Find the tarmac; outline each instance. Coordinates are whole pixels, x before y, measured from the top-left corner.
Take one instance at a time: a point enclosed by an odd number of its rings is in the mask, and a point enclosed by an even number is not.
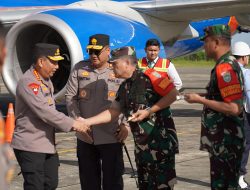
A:
[[[176,155],[176,169],[178,182],[174,189],[177,190],[210,190],[210,185],[209,162],[208,153],[199,150],[200,142],[200,120],[202,105],[196,104],[188,104],[183,100],[175,102],[171,107],[172,109],[175,123],[178,134],[180,153]],[[57,133],[56,136],[57,149],[60,157],[59,178],[59,183],[58,190],[80,190],[80,187],[78,173],[78,165],[76,155],[76,139],[73,132],[68,133]],[[210,68],[177,68],[178,71],[183,82],[183,92],[205,92],[205,87],[209,79]],[[124,150],[125,172],[123,176],[124,182],[124,190],[135,190],[137,189],[131,166]],[[11,190],[21,190],[23,181],[22,175],[18,175],[21,169],[17,166],[14,179],[11,185]],[[131,134],[130,134],[125,143],[132,161],[133,167],[135,168],[133,149],[134,149],[134,145]],[[246,180],[250,181],[250,174],[246,174]],[[247,168],[250,169],[250,165],[249,162]]]

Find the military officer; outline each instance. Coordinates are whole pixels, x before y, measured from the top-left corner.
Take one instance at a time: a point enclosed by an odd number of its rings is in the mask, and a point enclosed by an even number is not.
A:
[[[87,128],[82,125],[81,121],[77,121],[70,118],[55,109],[55,103],[53,95],[53,85],[50,79],[59,67],[57,62],[64,59],[60,54],[60,50],[58,45],[43,43],[37,43],[34,48],[34,64],[25,73],[18,82],[16,92],[16,107],[15,111],[16,121],[15,120],[16,125],[11,146],[14,148],[15,155],[20,166],[24,181],[23,186],[24,190],[52,190],[56,189],[58,182],[58,173],[59,159],[55,147],[55,128],[62,131],[67,132],[73,130],[80,131],[87,136]]]
[[[147,69],[148,68],[154,68],[156,71],[161,72],[169,74],[168,75],[172,80],[177,90],[180,90],[182,87],[182,81],[173,63],[168,59],[163,58],[159,57],[160,47],[160,42],[156,39],[148,39],[145,45],[145,49],[146,57],[142,57],[144,58],[138,60],[138,67],[143,70]]]
[[[165,77],[158,72],[152,69],[147,69],[144,73],[136,68],[137,60],[134,48],[129,46],[116,49],[111,52],[112,58],[110,61],[113,65],[114,71],[116,77],[126,79],[121,85],[117,93],[116,98],[113,102],[110,108],[96,116],[85,120],[85,124],[88,126],[110,122],[122,112],[128,119],[129,123],[135,142],[135,158],[137,166],[139,183],[139,190],[152,189],[160,189],[171,190],[176,182],[175,161],[175,155],[178,151],[178,142],[175,127],[169,106],[175,101],[178,93],[169,77]]]
[[[198,94],[193,93],[187,94],[185,96],[186,101],[190,103],[199,103],[204,105],[201,121],[201,149],[209,152],[210,163],[211,185],[211,190],[236,190],[238,185],[239,172],[241,159],[244,148],[244,138],[242,106],[243,90],[243,78],[241,70],[237,62],[234,57],[230,55],[231,35],[229,26],[225,25],[216,25],[205,28],[205,36],[201,38],[204,42],[204,47],[207,57],[214,59],[217,62],[211,72],[211,76],[207,88],[207,93],[205,97],[203,97]]]
[[[9,145],[9,144],[4,142],[4,121],[2,117],[2,115],[0,112],[0,169],[0,188],[1,190],[5,190],[9,189],[9,185],[13,176],[14,170],[14,154],[12,149]],[[4,62],[6,54],[5,41],[5,37],[4,28],[1,22],[0,23],[0,72],[2,72],[2,69]]]
[[[84,118],[93,116],[102,111],[110,107],[112,100],[114,100],[121,81],[120,79],[115,78],[112,67],[108,63],[110,51],[109,42],[109,36],[104,34],[96,34],[89,37],[89,43],[87,46],[87,51],[89,55],[89,60],[83,61],[76,64],[69,78],[66,88],[66,102],[69,115],[73,117],[73,118],[84,117]],[[93,144],[91,143],[79,133],[76,134],[77,138],[77,155],[78,159],[80,180],[82,189],[91,190],[123,190],[123,181],[122,177],[124,168],[123,162],[122,141],[124,141],[128,134],[127,128],[123,125],[119,126],[118,118],[111,123],[103,125],[97,125],[91,128],[91,133],[93,140]],[[117,134],[116,131],[120,131]]]

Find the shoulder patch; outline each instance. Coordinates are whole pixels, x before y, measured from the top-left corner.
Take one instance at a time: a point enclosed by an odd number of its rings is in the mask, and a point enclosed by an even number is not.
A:
[[[239,81],[238,76],[236,72],[230,63],[221,63],[223,64],[219,64],[216,68],[216,74],[218,82],[218,86],[222,97],[224,100],[224,101],[229,102],[236,100],[241,99],[243,95],[242,93],[243,93],[241,85]]]
[[[40,85],[35,83],[30,83],[28,86],[33,92],[36,96],[38,94]]]
[[[225,83],[226,81],[227,83],[231,81],[232,78],[230,72],[224,71],[226,72],[222,72],[221,74]]]
[[[144,74],[149,78],[154,89],[159,95],[164,96],[170,92],[174,87],[173,83],[170,81],[169,77],[162,74],[163,73],[158,72],[153,69],[147,69]]]

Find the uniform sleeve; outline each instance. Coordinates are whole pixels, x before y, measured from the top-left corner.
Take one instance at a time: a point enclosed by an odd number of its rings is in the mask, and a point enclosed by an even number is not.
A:
[[[74,118],[80,117],[80,111],[79,109],[77,96],[78,94],[78,80],[77,76],[78,71],[75,66],[75,68],[72,71],[69,78],[67,83],[66,86],[66,91],[65,95],[66,101],[67,110],[69,115],[70,116]]]
[[[245,90],[246,106],[246,110],[249,114],[250,108],[250,70],[248,69],[247,68],[244,72],[244,84]]]
[[[124,104],[125,106],[125,98],[127,97],[123,96],[126,94],[124,86],[124,83],[122,83],[119,88],[116,94],[116,97],[114,101],[112,102],[111,107],[118,110],[122,113],[124,114],[125,109]]]
[[[18,98],[22,99],[24,102],[31,110],[36,116],[49,125],[66,132],[70,131],[73,125],[74,120],[68,117],[64,114],[56,110],[53,106],[49,106],[47,98],[45,98],[41,91],[41,89],[40,85],[35,83],[29,79],[28,78],[20,81],[17,87],[17,94]]]
[[[222,97],[225,102],[230,102],[235,101],[242,100],[243,96],[242,87],[239,78],[239,73],[236,72],[233,68],[231,64],[227,63],[221,63],[223,64],[219,64],[216,68],[216,73],[218,85],[219,90]]]
[[[168,73],[171,79],[172,79],[175,86],[177,90],[180,90],[182,87],[182,81],[173,63],[171,61],[168,69]]]

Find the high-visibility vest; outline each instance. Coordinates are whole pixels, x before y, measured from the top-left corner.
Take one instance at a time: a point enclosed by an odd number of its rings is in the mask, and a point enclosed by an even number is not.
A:
[[[154,67],[152,68],[155,70],[159,72],[162,72],[162,74],[166,73],[167,74],[170,63],[170,60],[161,58],[158,58],[158,59]],[[138,60],[138,68],[143,71],[144,71],[149,68],[148,65],[147,60],[144,56],[144,58]]]

